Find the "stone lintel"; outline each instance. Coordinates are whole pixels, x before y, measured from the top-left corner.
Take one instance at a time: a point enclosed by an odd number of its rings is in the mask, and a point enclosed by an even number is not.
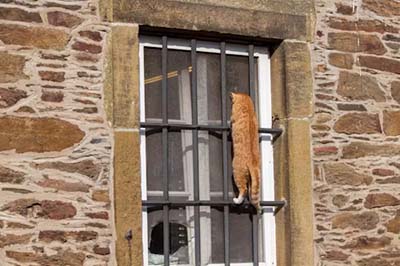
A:
[[[264,4],[257,1],[194,1],[173,0],[169,1],[161,0],[102,0],[101,17],[107,20],[111,17],[114,22],[118,22],[137,23],[143,25],[155,27],[201,31],[215,32],[238,35],[258,37],[270,39],[295,39],[309,42],[312,38],[314,30],[314,12],[313,1],[309,0],[299,1],[290,0],[276,4],[276,1],[268,1]],[[110,1],[112,1],[112,7],[110,7]]]

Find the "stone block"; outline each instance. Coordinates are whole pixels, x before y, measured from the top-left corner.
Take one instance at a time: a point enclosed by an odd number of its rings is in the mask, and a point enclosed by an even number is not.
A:
[[[83,22],[83,19],[77,16],[67,13],[59,11],[52,11],[47,13],[47,18],[50,25],[67,27],[69,28],[73,28],[77,26]]]
[[[378,36],[370,34],[355,33],[345,32],[329,32],[328,35],[328,40],[329,48],[332,49],[345,52],[361,52],[371,54],[381,55],[385,54],[387,50],[381,41]]]
[[[394,144],[375,144],[366,142],[362,142],[356,141],[344,146],[342,152],[344,159],[355,159],[368,156],[383,157],[397,156],[400,152],[400,145]]]
[[[40,48],[43,49],[47,49],[64,50],[69,40],[69,35],[65,32],[61,30],[57,29],[53,29],[42,27],[34,26],[26,27],[28,26],[3,24],[0,28],[0,40],[6,44]]]
[[[329,64],[330,64],[337,67],[347,69],[352,69],[352,67],[354,63],[354,59],[352,54],[338,53],[330,53],[329,56]]]
[[[350,166],[344,163],[328,163],[324,165],[325,179],[329,185],[350,185],[354,186],[367,185],[371,184],[372,180],[372,177],[364,174],[359,173]]]
[[[29,77],[28,76],[24,74],[23,70],[25,65],[25,61],[26,61],[25,57],[19,55],[15,55],[9,54],[6,52],[0,52],[0,83],[16,82],[17,81],[21,79],[25,79]],[[1,96],[0,100],[4,102],[3,97],[6,89],[2,89],[3,91],[0,95]],[[14,92],[18,91],[20,90],[14,90]],[[0,30],[0,36],[1,34],[1,28]],[[0,38],[1,40],[1,35]]]
[[[42,20],[39,13],[35,12],[30,12],[26,11],[23,9],[11,7],[6,7],[2,6],[1,8],[0,6],[0,19],[5,20],[17,21],[42,23]]]
[[[379,116],[378,114],[358,113],[350,113],[340,116],[334,125],[334,130],[339,133],[352,134],[374,134],[382,132],[380,124]]]
[[[114,198],[116,234],[116,257],[119,265],[142,266],[142,216],[141,193],[140,154],[139,132],[120,132],[116,131],[114,134],[115,147],[114,145]],[[129,243],[125,238],[125,234],[131,229],[134,237]],[[130,258],[135,258],[132,262]],[[132,249],[131,246],[136,248]]]
[[[129,128],[139,128],[139,60],[138,56],[139,50],[138,26],[133,26],[112,26],[112,54],[113,60],[112,64],[113,74],[113,109],[113,117],[114,127]]]
[[[285,58],[285,74],[286,82],[285,86],[286,92],[286,102],[287,116],[293,118],[310,117],[313,112],[313,90],[310,53],[309,48],[307,43],[295,42],[284,42]]]
[[[359,62],[362,67],[365,67],[373,69],[382,71],[396,74],[400,74],[400,60],[393,59],[385,57],[369,56],[361,56],[363,55],[359,56]]]
[[[396,16],[400,16],[400,3],[395,1],[387,0],[364,0],[363,3],[363,7],[369,10],[374,12],[378,15],[388,17]]]
[[[366,211],[368,212],[356,213],[342,213],[334,216],[332,220],[332,226],[335,230],[335,228],[345,229],[349,227],[356,228],[363,230],[368,230],[375,229],[380,221],[379,216],[376,212],[372,211]]]
[[[395,206],[400,205],[400,200],[394,196],[390,194],[386,193],[377,193],[373,194],[369,194],[366,198],[365,203],[364,201],[364,206],[369,209],[390,206]]]
[[[372,99],[378,102],[382,102],[385,101],[385,96],[384,92],[380,89],[379,85],[375,77],[373,77],[366,75],[359,75],[359,73],[355,73],[344,71],[340,71],[337,89],[337,93],[347,99],[352,100],[365,100]]]
[[[383,129],[385,134],[389,136],[395,136],[400,135],[400,111],[383,111]]]
[[[311,156],[310,122],[303,119],[292,119],[288,121],[287,135],[288,133],[288,144],[289,150],[287,155],[288,157],[289,192],[290,198],[289,207],[290,227],[291,259],[291,265],[313,265],[313,226],[309,226],[313,224],[312,197],[312,179]]]
[[[79,143],[84,138],[85,134],[79,127],[66,121],[55,118],[36,118],[20,117],[4,116],[0,118],[0,151],[14,150],[18,153],[31,152],[43,152],[60,151]]]

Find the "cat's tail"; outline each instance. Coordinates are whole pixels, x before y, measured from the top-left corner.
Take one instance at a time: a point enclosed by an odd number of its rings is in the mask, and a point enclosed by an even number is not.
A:
[[[251,204],[257,209],[257,213],[261,211],[260,200],[260,175],[261,175],[259,167],[257,167],[251,166],[253,167],[249,167],[250,171],[251,178],[250,193],[249,192],[250,200]]]

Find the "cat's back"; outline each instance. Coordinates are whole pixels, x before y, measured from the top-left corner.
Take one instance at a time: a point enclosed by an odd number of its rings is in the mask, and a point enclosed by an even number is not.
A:
[[[249,159],[253,161],[253,163],[259,161],[258,132],[258,125],[257,118],[255,112],[253,103],[251,99],[248,95],[240,93],[233,94],[232,118],[231,116],[232,124],[232,132],[234,148],[234,152],[239,156],[244,157],[241,159]]]

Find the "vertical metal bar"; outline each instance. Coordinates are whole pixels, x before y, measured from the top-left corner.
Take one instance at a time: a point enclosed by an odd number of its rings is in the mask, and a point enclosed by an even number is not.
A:
[[[249,92],[251,97],[254,104],[255,106],[256,102],[255,84],[254,65],[254,45],[250,45],[248,46],[249,62]],[[258,229],[259,217],[256,212],[256,214],[253,214],[252,221],[252,246],[253,264],[254,266],[258,265],[258,246],[259,242],[258,237]]]
[[[168,52],[167,43],[168,41],[166,36],[163,36],[162,39],[162,117],[163,123],[168,123],[168,94],[167,73],[168,69],[167,60]],[[163,189],[163,196],[164,200],[169,200],[169,196],[168,189],[169,191],[168,170],[168,129],[163,127],[162,132],[162,167]],[[164,261],[164,266],[169,266],[169,257],[170,249],[169,245],[170,241],[169,236],[169,206],[164,204],[163,209],[163,239]]]
[[[249,45],[248,49],[249,59],[249,87],[250,97],[251,97],[254,104],[256,103],[255,86],[254,66],[254,45]]]
[[[222,122],[222,126],[227,126],[227,106],[226,99],[227,101],[226,84],[226,46],[225,42],[221,42],[220,46],[221,52],[220,64],[221,80],[221,96],[222,100],[221,104]],[[228,200],[229,193],[228,172],[228,135],[228,131],[222,131],[222,144],[223,166],[223,199]],[[229,239],[229,206],[224,206],[224,216],[223,220],[224,236],[224,262],[226,266],[230,266]]]
[[[258,265],[258,246],[259,240],[258,231],[259,217],[257,214],[253,214],[252,221],[252,245],[253,249],[252,253],[253,257],[253,264],[254,266]]]
[[[192,118],[192,124],[197,126],[198,122],[197,96],[197,58],[196,49],[197,47],[196,40],[192,39],[191,42],[191,50],[192,78],[191,82]],[[197,201],[199,200],[199,179],[198,144],[198,129],[194,129],[192,133],[193,160],[193,166],[194,188],[194,200]],[[200,266],[201,261],[201,257],[200,253],[201,249],[200,236],[200,206],[194,206],[195,248],[195,265]]]

